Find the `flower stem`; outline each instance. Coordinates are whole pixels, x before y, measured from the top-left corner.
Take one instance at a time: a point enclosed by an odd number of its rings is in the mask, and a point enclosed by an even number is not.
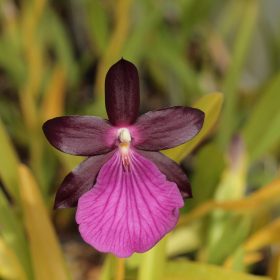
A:
[[[116,273],[115,280],[124,280],[125,272],[125,260],[122,258],[117,258],[116,263]]]
[[[113,254],[108,254],[106,257],[106,259],[102,269],[102,272],[100,276],[99,280],[111,280],[112,278],[112,271],[114,271],[115,257]]]
[[[142,255],[141,262],[139,267],[138,276],[137,280],[160,280],[164,277],[163,276],[165,268],[166,256],[166,246],[168,237],[166,235],[157,245],[147,252]]]
[[[100,276],[99,280],[113,280],[111,279],[118,280],[124,280],[125,272],[125,259],[119,258],[112,254],[108,254],[106,258],[105,262],[103,266],[102,272]]]

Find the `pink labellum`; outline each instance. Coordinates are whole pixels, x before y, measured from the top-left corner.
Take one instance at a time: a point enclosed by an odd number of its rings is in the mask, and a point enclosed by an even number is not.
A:
[[[81,197],[78,202],[76,220],[79,225],[79,230],[84,240],[98,250],[104,252],[110,252],[114,254],[118,257],[129,257],[135,252],[142,253],[152,248],[161,239],[176,226],[179,218],[179,208],[183,207],[184,203],[179,190],[175,183],[167,181],[165,175],[162,174],[154,163],[130,149],[130,169],[124,169],[122,156],[120,150],[117,150],[110,160],[102,167],[98,175],[96,185]]]

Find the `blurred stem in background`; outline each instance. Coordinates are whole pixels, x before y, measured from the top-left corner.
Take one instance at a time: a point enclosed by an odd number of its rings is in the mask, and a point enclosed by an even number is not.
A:
[[[141,255],[141,260],[138,272],[138,275],[137,280],[159,280],[163,278],[166,265],[166,247],[168,236],[167,234],[157,245],[147,252]]]
[[[122,52],[121,52],[127,39],[130,24],[130,15],[132,0],[118,0],[118,2],[115,6],[114,15],[114,27],[110,38],[103,55],[100,59],[98,66],[95,82],[95,92],[97,96],[103,100],[104,98],[104,83],[106,74],[108,70],[120,57]]]

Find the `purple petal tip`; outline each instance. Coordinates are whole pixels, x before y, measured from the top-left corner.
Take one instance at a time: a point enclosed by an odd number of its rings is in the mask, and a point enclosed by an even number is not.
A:
[[[139,78],[137,69],[134,64],[122,58],[121,60],[120,60],[110,68],[106,76],[105,83],[105,98],[106,108],[109,119],[112,124],[117,125],[127,125],[133,122],[137,118],[139,109],[140,102],[139,83]]]
[[[155,111],[151,111],[139,117],[133,125],[136,127],[137,138],[136,138],[135,145],[138,149],[154,151],[169,149],[185,143],[197,135],[202,128],[204,121],[205,114],[200,110],[195,108],[179,106],[174,106]]]

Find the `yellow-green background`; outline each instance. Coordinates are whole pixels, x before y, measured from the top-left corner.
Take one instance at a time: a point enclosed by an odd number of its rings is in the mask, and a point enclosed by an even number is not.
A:
[[[102,0],[32,0],[0,0],[0,259],[0,279],[29,280],[99,279],[106,280],[136,279],[141,280],[186,280],[280,279],[280,165],[280,0]],[[135,254],[129,259],[118,259],[112,255],[100,254],[82,242],[75,223],[75,209],[52,211],[55,193],[63,178],[83,159],[58,152],[44,138],[41,127],[46,120],[58,116],[76,114],[106,117],[104,102],[104,79],[109,67],[122,57],[133,62],[139,70],[141,89],[140,113],[174,105],[191,106],[202,109],[206,114],[205,124],[199,135],[188,143],[164,153],[181,164],[189,177],[193,188],[194,199],[186,201],[177,228],[146,254]],[[95,261],[87,260],[87,272],[83,263],[72,262],[73,250],[67,250],[69,244],[76,244],[75,254],[82,258],[88,250],[96,257]]]

